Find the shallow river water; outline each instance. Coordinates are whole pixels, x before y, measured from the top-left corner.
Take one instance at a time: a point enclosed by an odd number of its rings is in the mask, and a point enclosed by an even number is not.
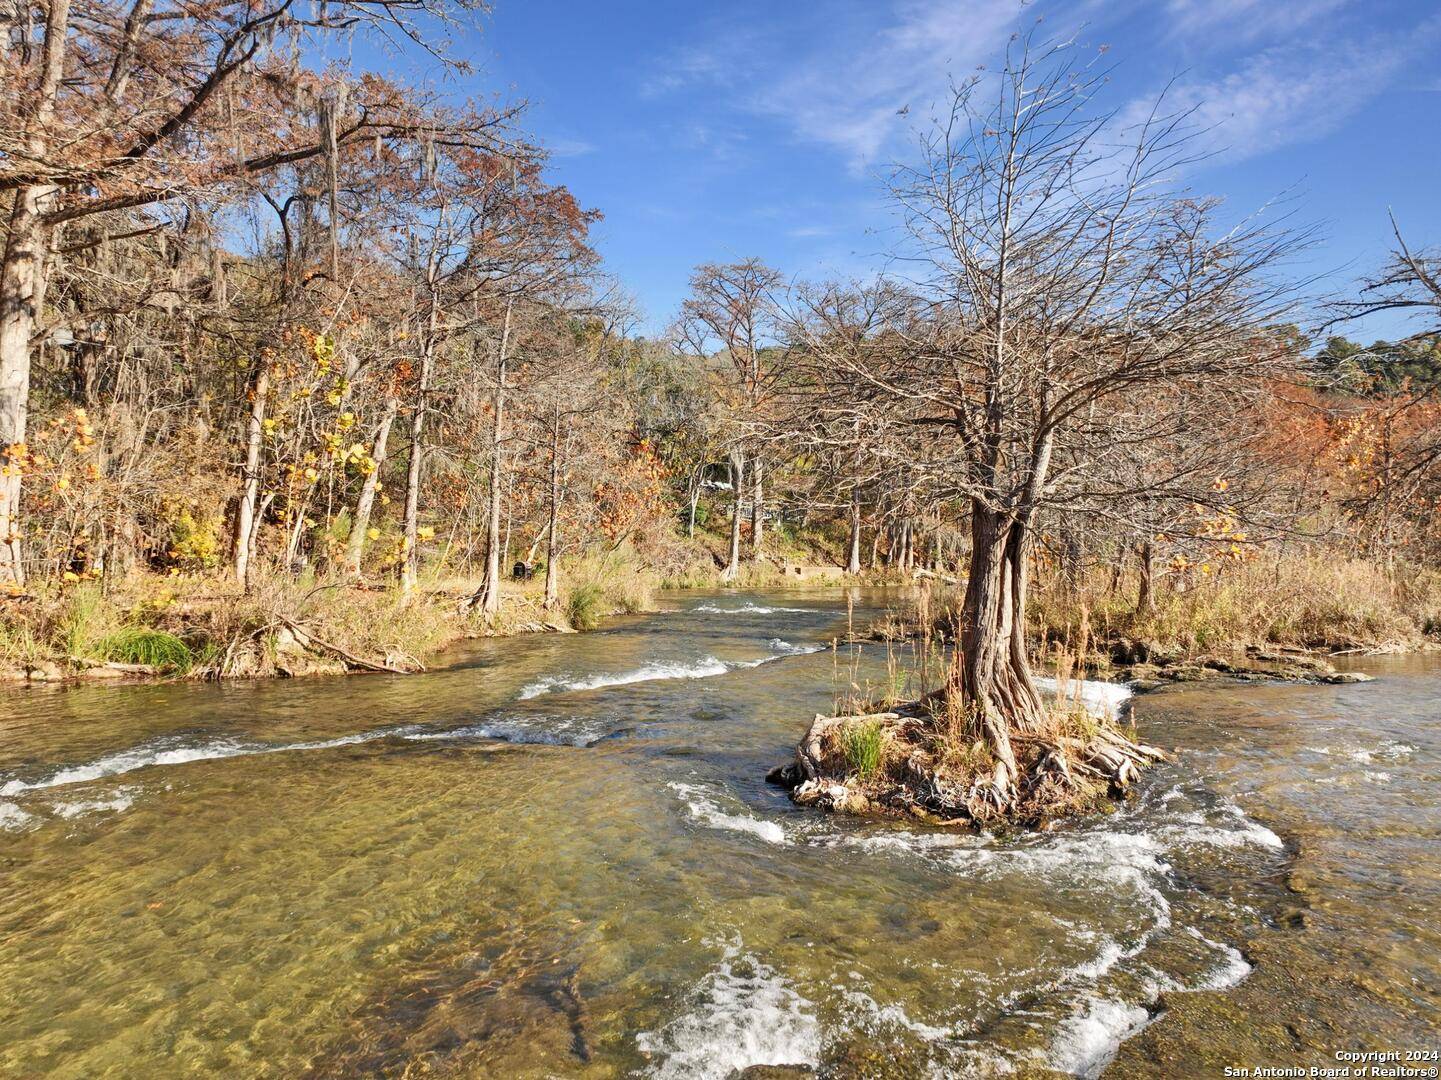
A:
[[[795,808],[762,778],[853,677],[885,678],[885,650],[831,651],[848,618],[843,592],[688,594],[594,634],[473,643],[447,668],[419,676],[3,691],[0,695],[0,1077],[725,1077],[752,1065],[798,1065],[828,1076],[1219,1076],[1221,1064],[1333,1065],[1335,1050],[1437,1048],[1441,990],[1441,666],[1421,660],[1371,663],[1378,682],[1345,687],[1194,685],[1136,698],[1135,712],[1146,740],[1182,751],[1116,813],[1046,834],[1002,837],[835,819]]]

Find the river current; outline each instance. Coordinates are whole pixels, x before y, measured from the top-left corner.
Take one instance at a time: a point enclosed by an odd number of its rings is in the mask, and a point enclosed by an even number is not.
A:
[[[837,590],[672,595],[657,614],[613,621],[595,634],[474,642],[423,676],[0,691],[0,1077],[725,1077],[759,1064],[835,1076],[1218,1076],[1221,1064],[1333,1065],[1336,1050],[1436,1048],[1441,1001],[1441,665],[1418,659],[1369,662],[1378,682],[1350,686],[1210,685],[1171,688],[1130,701],[1146,741],[1181,751],[1115,813],[1041,834],[1002,836],[834,818],[794,807],[762,778],[852,683],[890,678],[885,646],[834,647],[846,627],[848,598]],[[1090,700],[1122,705],[1124,691],[1093,687]],[[856,593],[858,622],[885,597]]]

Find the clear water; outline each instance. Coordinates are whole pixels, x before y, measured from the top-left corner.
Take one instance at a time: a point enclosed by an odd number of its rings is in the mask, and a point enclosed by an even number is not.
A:
[[[600,633],[475,643],[450,668],[419,676],[5,691],[0,713],[0,1075],[74,1077],[610,1076],[725,1077],[754,1064],[796,1064],[831,1076],[1074,1075],[1176,1075],[1175,1066],[1267,1037],[1247,994],[1263,995],[1266,1022],[1294,1019],[1287,1053],[1325,1062],[1334,1048],[1427,1037],[1437,1026],[1441,734],[1441,669],[1401,666],[1366,686],[1193,688],[1142,697],[1136,708],[1148,740],[1184,749],[1119,813],[1047,834],[1006,838],[829,818],[793,807],[762,778],[854,677],[886,678],[885,650],[830,651],[847,618],[842,592],[686,594],[665,613],[619,621]],[[1318,976],[1278,992],[1271,971],[1325,971],[1344,962],[1357,977],[1333,984]]]

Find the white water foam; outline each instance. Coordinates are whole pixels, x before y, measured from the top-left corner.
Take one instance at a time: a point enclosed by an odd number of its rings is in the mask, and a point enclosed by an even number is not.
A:
[[[639,1033],[636,1046],[646,1054],[663,1056],[649,1071],[649,1075],[664,1080],[720,1080],[755,1065],[814,1065],[821,1052],[821,1033],[812,1003],[794,990],[774,969],[730,944],[720,964],[703,978],[690,996],[689,1010],[657,1031]]]
[[[1197,928],[1187,928],[1188,934],[1219,952],[1222,958],[1218,965],[1206,973],[1200,982],[1193,986],[1180,988],[1186,991],[1214,991],[1228,989],[1240,983],[1250,974],[1253,968],[1239,950],[1227,944],[1215,941],[1204,936]]]
[[[1090,680],[1068,680],[1063,686],[1055,678],[1047,676],[1034,676],[1034,681],[1039,691],[1071,700],[1076,700],[1091,714],[1116,719],[1122,706],[1133,695],[1133,691],[1123,684]]]
[[[0,786],[0,796],[12,796],[25,792],[87,782],[154,766],[167,766],[207,760],[304,750],[322,750],[372,741],[413,730],[408,728],[377,730],[326,740],[270,745],[246,742],[232,738],[218,738],[192,746],[157,745],[141,746],[99,758],[89,763],[60,769],[43,779],[34,781],[12,779]]]
[[[1154,885],[1171,869],[1162,857],[1166,847],[1153,835],[1097,829],[1039,835],[1022,843],[998,842],[988,835],[906,833],[894,830],[874,836],[859,835],[842,838],[841,843],[861,848],[910,850],[942,861],[966,876],[990,879],[1010,872],[1050,879],[1064,877],[1129,886],[1152,907],[1159,919],[1169,919],[1169,904]]]
[[[1394,763],[1404,761],[1418,749],[1413,745],[1394,740],[1389,740],[1373,748],[1358,749],[1350,753],[1353,760],[1363,764],[1370,764],[1379,761]]]
[[[890,1028],[903,1028],[927,1042],[934,1043],[954,1037],[957,1033],[953,1029],[934,1026],[912,1019],[901,1005],[894,1003],[882,1006],[866,992],[852,988],[842,988],[842,995],[853,1009],[865,1014],[864,1024],[872,1030]]]
[[[1375,747],[1343,749],[1339,752],[1346,757],[1360,764],[1372,764],[1379,760],[1390,763],[1405,761],[1418,750],[1416,746],[1395,740],[1389,740]],[[1309,746],[1302,748],[1309,752],[1324,756],[1332,756],[1336,752],[1330,745],[1324,746]]]
[[[1150,1021],[1149,1011],[1141,1006],[1111,999],[1091,996],[1083,1000],[1070,1017],[1063,1021],[1045,1057],[1046,1063],[1052,1068],[1086,1080],[1097,1077],[1114,1058],[1122,1042],[1141,1031]]]
[[[751,602],[747,602],[734,606],[724,606],[713,604],[703,604],[695,606],[691,610],[695,612],[718,614],[762,614],[785,613],[804,613],[811,612],[817,609],[759,605]]]
[[[1194,845],[1231,848],[1256,847],[1277,851],[1284,850],[1284,843],[1274,831],[1248,817],[1239,807],[1227,802],[1218,806],[1220,823],[1209,822],[1199,813],[1185,815],[1179,823],[1158,825],[1153,834],[1164,840],[1169,847],[1178,848]]]
[[[642,682],[663,680],[698,679],[724,674],[737,669],[754,668],[788,656],[807,654],[820,651],[824,645],[798,646],[777,638],[770,641],[774,654],[750,660],[723,661],[713,656],[706,656],[690,662],[655,662],[626,672],[614,673],[599,673],[583,676],[545,676],[525,686],[518,695],[522,701],[549,693],[591,690]]]
[[[646,665],[628,672],[616,673],[600,673],[587,676],[546,676],[524,687],[518,696],[523,700],[554,692],[582,691],[655,680],[700,678],[723,674],[730,670],[730,666],[711,655],[688,663],[656,663]]]
[[[20,831],[29,828],[38,823],[36,817],[12,802],[0,802],[0,830],[7,831]]]
[[[783,656],[811,654],[825,649],[825,645],[797,645],[779,638],[770,638],[768,644],[773,652]]]
[[[693,820],[708,827],[751,834],[771,844],[784,845],[790,842],[784,830],[778,823],[759,819],[748,814],[725,812],[715,800],[714,793],[698,785],[672,781],[668,783],[669,787],[678,794],[685,803]]]
[[[68,820],[91,814],[121,812],[128,809],[134,804],[134,790],[121,788],[108,798],[85,800],[77,800],[58,803],[52,808],[57,817]]]
[[[559,745],[578,747],[589,747],[615,734],[616,730],[612,724],[603,720],[579,717],[539,717],[495,720],[443,731],[420,732],[406,735],[406,739],[417,741],[460,740],[477,738],[494,739],[520,744]]]

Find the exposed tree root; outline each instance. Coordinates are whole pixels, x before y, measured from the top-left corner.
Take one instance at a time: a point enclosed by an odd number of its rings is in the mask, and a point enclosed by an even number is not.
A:
[[[1039,731],[1011,730],[1009,740],[1016,767],[1015,774],[980,741],[956,732],[943,713],[934,710],[934,699],[923,699],[889,711],[850,716],[816,716],[798,747],[795,762],[772,771],[767,779],[788,789],[795,803],[837,812],[912,816],[934,821],[1034,825],[1063,815],[1098,810],[1107,798],[1122,799],[1142,768],[1166,758],[1164,751],[1131,739],[1110,721],[1059,710],[1047,715]],[[864,771],[855,762],[857,733],[880,744],[878,760]]]

